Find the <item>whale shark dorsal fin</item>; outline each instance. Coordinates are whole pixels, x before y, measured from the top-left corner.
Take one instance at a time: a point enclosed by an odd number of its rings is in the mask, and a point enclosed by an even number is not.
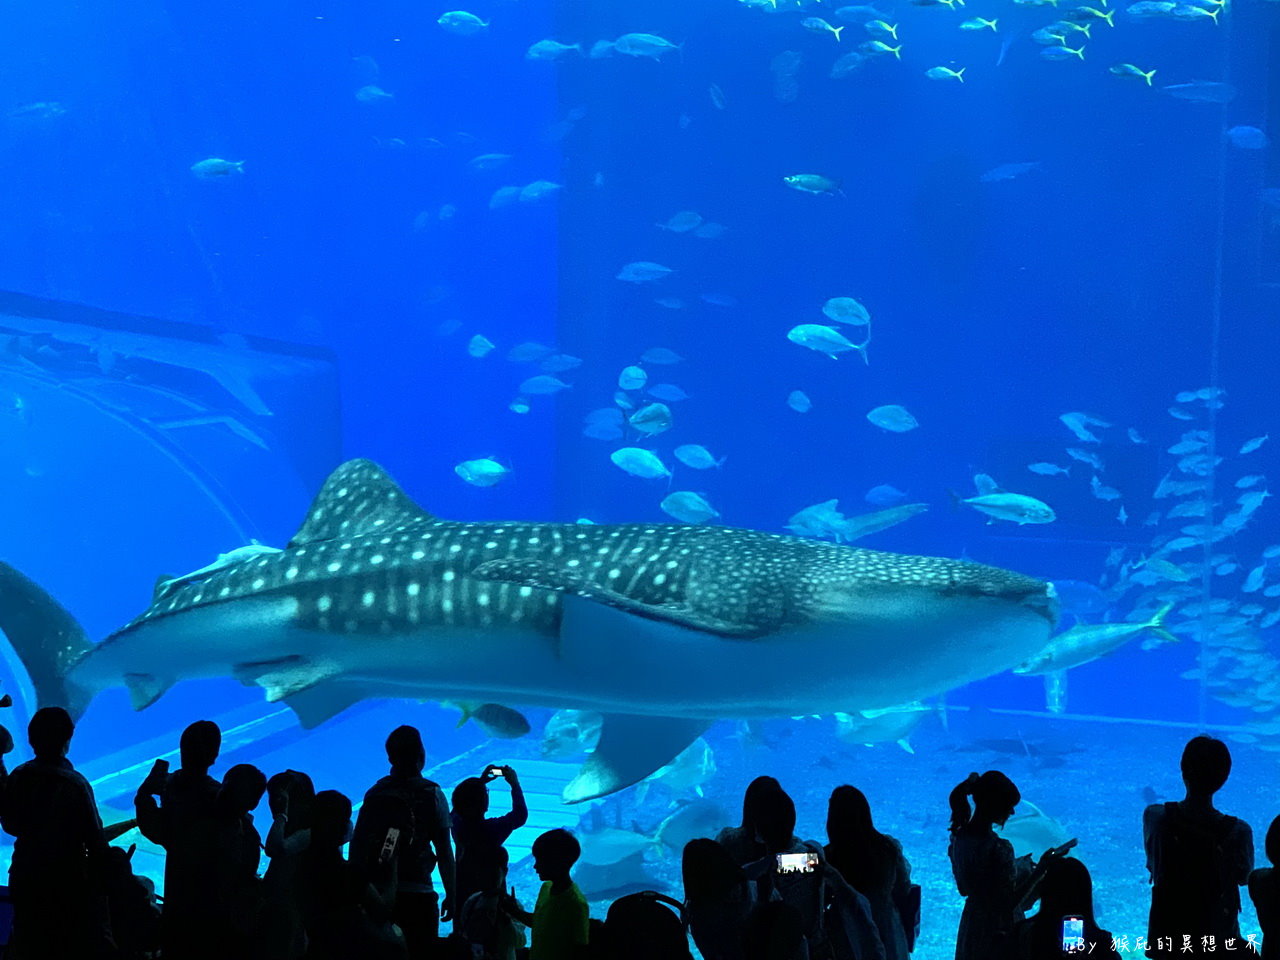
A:
[[[390,530],[412,521],[432,519],[432,515],[413,502],[381,467],[369,460],[357,459],[342,464],[331,473],[314,500],[303,524],[289,544],[290,548],[309,543]]]
[[[476,579],[509,583],[554,591],[596,602],[631,614],[722,637],[743,639],[761,636],[770,631],[768,627],[755,624],[728,621],[695,609],[687,604],[653,604],[596,583],[584,576],[567,571],[551,561],[514,559],[503,559],[483,562],[470,573]]]
[[[710,720],[615,714],[604,714],[599,742],[575,778],[564,789],[563,798],[566,803],[576,803],[598,798],[637,783],[671,762],[711,726]]]

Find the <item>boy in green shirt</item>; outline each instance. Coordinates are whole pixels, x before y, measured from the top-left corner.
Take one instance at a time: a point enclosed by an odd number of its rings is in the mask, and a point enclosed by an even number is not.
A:
[[[556,829],[544,833],[535,840],[532,849],[536,873],[543,882],[534,911],[525,911],[512,895],[505,899],[504,906],[510,916],[531,928],[530,960],[572,960],[585,955],[588,940],[589,908],[585,898],[571,877],[571,870],[581,853],[579,842],[568,830]]]

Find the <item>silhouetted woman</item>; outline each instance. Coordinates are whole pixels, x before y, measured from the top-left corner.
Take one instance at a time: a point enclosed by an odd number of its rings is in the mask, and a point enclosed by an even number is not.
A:
[[[1016,954],[1015,926],[1034,897],[1034,890],[1055,853],[1048,851],[1035,866],[1028,855],[1015,859],[1011,843],[995,834],[994,825],[1005,823],[1021,798],[1016,786],[1002,773],[992,770],[981,774],[973,773],[950,792],[951,836],[948,852],[959,893],[966,899],[957,936],[956,960],[1014,960]],[[969,797],[973,797],[973,810],[969,804]]]
[[[1053,857],[1047,866],[1039,889],[1040,907],[1036,915],[1023,923],[1019,937],[1019,960],[1053,960],[1084,955],[1105,960],[1119,960],[1120,955],[1113,949],[1112,934],[1098,926],[1095,917],[1092,879],[1087,868],[1081,861],[1068,857]],[[1074,951],[1063,950],[1063,919],[1069,915],[1083,918],[1083,947]]]
[[[1280,871],[1276,871],[1280,864],[1280,815],[1269,826],[1265,840],[1265,854],[1271,866],[1253,870],[1249,878],[1248,887],[1263,935],[1260,953],[1261,958],[1275,957],[1278,951],[1277,946],[1280,941]]]
[[[743,960],[742,931],[753,903],[752,889],[741,866],[737,865],[724,847],[714,840],[699,838],[688,842],[683,850],[682,869],[685,898],[684,914],[689,924],[690,933],[704,960]]]
[[[908,923],[914,924],[914,917],[905,918],[900,915],[900,905],[906,904],[910,887],[910,867],[897,840],[875,829],[868,800],[857,787],[845,785],[834,789],[829,801],[827,823],[828,844],[824,847],[827,860],[853,888],[866,897],[888,960],[905,960],[910,952],[905,928]]]
[[[758,834],[760,821],[773,798],[784,792],[779,782],[771,776],[759,776],[748,785],[744,795],[741,826],[723,828],[715,839],[722,845],[735,863],[741,866],[758,860],[766,855],[766,849]]]

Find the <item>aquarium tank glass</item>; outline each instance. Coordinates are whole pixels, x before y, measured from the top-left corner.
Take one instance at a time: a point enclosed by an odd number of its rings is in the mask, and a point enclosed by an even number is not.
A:
[[[1280,335],[1280,5],[1272,0],[480,0],[460,11],[442,2],[46,3],[1,10],[0,409],[5,723],[26,760],[25,723],[40,705],[68,706],[81,720],[69,756],[91,782],[105,823],[130,819],[137,785],[190,721],[212,718],[225,732],[219,765],[300,770],[357,801],[386,768],[383,740],[400,723],[422,730],[429,776],[448,790],[492,764],[511,764],[529,794],[530,822],[511,838],[511,882],[527,905],[538,892],[529,850],[540,831],[568,826],[584,847],[576,876],[597,918],[621,895],[649,889],[680,898],[683,843],[739,822],[744,786],[759,774],[775,775],[797,804],[797,836],[825,842],[827,797],[841,783],[867,793],[878,828],[900,840],[923,898],[917,957],[952,957],[962,903],[948,864],[948,792],[972,771],[1003,770],[1024,797],[1004,831],[1020,855],[1073,839],[1093,877],[1098,922],[1129,944],[1145,934],[1150,887],[1141,837],[1144,806],[1181,798],[1180,751],[1199,732],[1227,741],[1235,764],[1218,804],[1252,825],[1260,867],[1280,757],[1280,534],[1267,479],[1278,472],[1275,381]],[[136,871],[162,883],[163,852],[132,829]],[[1259,933],[1246,895],[1241,932]]]

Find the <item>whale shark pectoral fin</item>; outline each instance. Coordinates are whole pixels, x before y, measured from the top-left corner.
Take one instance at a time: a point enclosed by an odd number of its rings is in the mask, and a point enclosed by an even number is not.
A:
[[[257,685],[263,688],[267,702],[276,702],[304,691],[336,676],[342,671],[337,663],[322,661],[313,661],[297,655],[274,660],[237,664],[233,669],[233,675],[245,685]]]
[[[360,684],[330,680],[326,680],[284,696],[281,701],[293,711],[301,727],[308,730],[318,726],[359,702],[374,696]]]
[[[132,707],[136,711],[142,710],[156,702],[172,685],[174,681],[170,678],[156,676],[151,674],[127,673],[124,677],[124,683],[128,690]]]
[[[728,638],[748,639],[764,635],[770,629],[754,624],[728,621],[695,609],[687,604],[655,604],[634,598],[605,586],[600,585],[580,575],[566,571],[552,562],[537,560],[503,559],[483,562],[470,573],[476,579],[509,583],[554,591],[596,602],[644,618],[661,621],[685,628]]]
[[[563,790],[564,803],[576,803],[601,797],[637,783],[672,761],[711,726],[710,720],[615,714],[604,714],[600,740],[577,775]]]

